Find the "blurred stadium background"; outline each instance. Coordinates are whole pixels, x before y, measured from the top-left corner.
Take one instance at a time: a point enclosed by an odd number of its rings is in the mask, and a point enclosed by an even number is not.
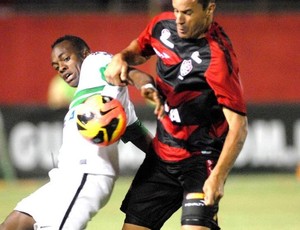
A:
[[[233,169],[233,179],[228,180],[228,193],[224,199],[225,229],[282,229],[296,229],[300,222],[295,214],[300,208],[299,194],[300,176],[300,94],[300,52],[300,0],[218,0],[217,5],[216,20],[222,25],[231,38],[240,62],[240,70],[248,106],[249,126],[249,135],[245,146]],[[5,217],[19,199],[33,190],[47,179],[47,173],[55,164],[61,140],[62,123],[66,108],[51,109],[48,104],[48,87],[55,73],[50,64],[50,46],[57,37],[67,34],[74,34],[82,37],[88,42],[93,50],[104,50],[115,54],[136,37],[153,15],[163,10],[169,10],[171,1],[163,0],[7,0],[0,0],[0,7],[0,64],[0,222]],[[120,143],[120,151],[121,178],[112,201],[103,211],[104,219],[114,210],[119,214],[118,207],[131,178],[144,156],[130,144],[124,145]],[[155,132],[155,120],[152,107],[145,102],[134,88],[130,88],[130,92],[140,118],[153,133]],[[155,57],[141,68],[155,75]],[[122,220],[122,215],[119,224],[112,228],[101,225],[91,225],[88,229],[118,229]],[[178,229],[178,217],[173,224],[163,229]],[[279,227],[277,221],[281,218],[284,224]],[[261,206],[255,204],[263,202]]]

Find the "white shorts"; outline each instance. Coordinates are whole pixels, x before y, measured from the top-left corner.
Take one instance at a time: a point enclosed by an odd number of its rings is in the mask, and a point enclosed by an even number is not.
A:
[[[49,172],[50,181],[33,193],[19,202],[16,207],[15,210],[26,213],[32,216],[36,222],[35,229],[43,229],[47,230],[53,229],[57,230],[59,229],[78,230],[85,229],[88,222],[97,212],[101,208],[106,204],[109,199],[112,192],[115,180],[115,177],[103,175],[89,174],[78,172],[64,172],[59,169],[54,169]]]

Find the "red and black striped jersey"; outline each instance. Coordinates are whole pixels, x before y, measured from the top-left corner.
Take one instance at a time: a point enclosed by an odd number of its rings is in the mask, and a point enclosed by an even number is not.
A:
[[[153,142],[154,148],[156,152],[163,160],[170,161],[178,161],[189,157],[195,154],[207,154],[211,156],[218,156],[222,148],[228,129],[228,125],[226,120],[222,111],[223,106],[228,108],[242,115],[246,115],[246,107],[243,95],[242,87],[239,75],[239,68],[236,56],[231,43],[224,31],[216,22],[213,22],[205,37],[198,39],[183,39],[178,37],[176,27],[175,18],[173,12],[165,12],[153,18],[152,20],[138,38],[139,45],[143,55],[148,56],[156,54],[158,56],[156,81],[158,89],[165,101],[165,110],[167,115],[163,120],[158,121],[157,132]]]

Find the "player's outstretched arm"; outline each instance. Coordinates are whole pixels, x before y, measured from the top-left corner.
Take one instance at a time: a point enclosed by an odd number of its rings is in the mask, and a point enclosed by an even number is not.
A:
[[[211,174],[206,181],[204,185],[203,190],[205,194],[205,205],[212,205],[217,202],[223,197],[224,193],[224,185],[228,175],[243,146],[246,139],[248,127],[247,117],[234,112],[226,108],[223,108],[223,111],[229,126],[229,130],[222,150],[217,164],[213,170]]]
[[[155,107],[154,114],[158,117],[156,118],[161,119],[165,116],[164,109],[162,98],[161,96],[155,87],[154,84],[149,83],[144,85],[141,88],[141,94],[142,96],[156,106]]]
[[[133,85],[138,89],[141,91],[141,95],[147,100],[151,103],[155,105],[154,114],[158,117],[156,118],[161,119],[164,115],[164,110],[163,105],[162,98],[155,86],[155,82],[152,76],[144,72],[134,68],[130,67],[128,73],[128,80],[129,84]]]
[[[131,42],[129,46],[127,47],[122,51],[113,56],[112,60],[105,71],[105,77],[107,81],[111,84],[119,86],[125,86],[129,84],[128,79],[128,66],[131,65],[139,65],[144,63],[149,59],[147,58],[142,56],[141,53],[137,40],[136,39]]]

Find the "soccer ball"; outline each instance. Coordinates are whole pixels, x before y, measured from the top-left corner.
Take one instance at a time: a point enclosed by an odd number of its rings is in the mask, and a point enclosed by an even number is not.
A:
[[[118,100],[107,96],[95,95],[86,100],[82,105],[78,106],[77,111],[76,109],[77,126],[79,133],[86,139],[97,145],[102,146],[107,146],[118,141],[125,131],[126,127],[126,114],[122,105]]]

